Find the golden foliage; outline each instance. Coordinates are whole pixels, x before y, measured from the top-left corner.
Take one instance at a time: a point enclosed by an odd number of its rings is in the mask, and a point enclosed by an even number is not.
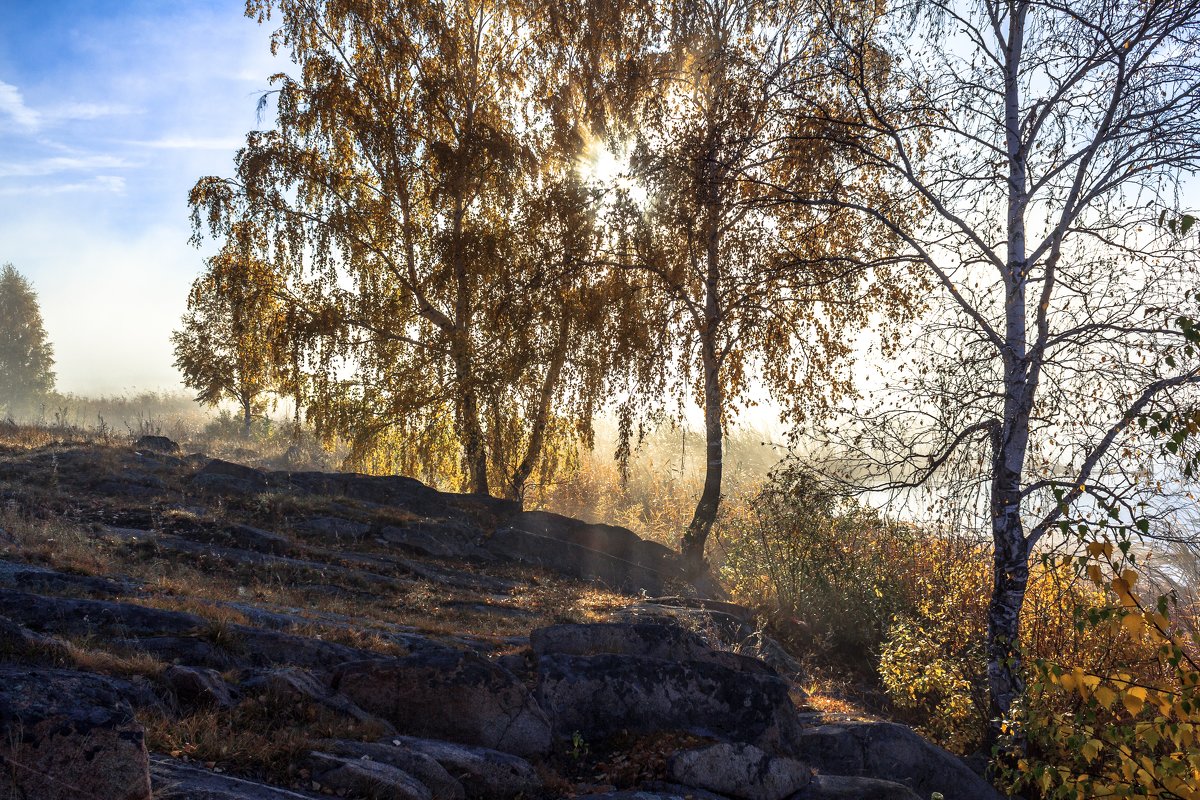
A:
[[[301,3],[290,0],[263,0],[248,4],[247,15],[279,24],[272,41],[299,65],[296,75],[278,75],[276,129],[249,135],[232,179],[201,178],[190,196],[196,230],[227,233],[238,220],[254,220],[285,297],[292,363],[305,374],[304,394],[309,420],[328,435],[345,435],[352,441],[351,465],[379,472],[431,461],[423,475],[482,493],[495,486],[519,498],[548,443],[590,440],[591,413],[601,404],[613,357],[613,333],[628,329],[638,318],[636,295],[597,262],[596,193],[582,184],[574,166],[583,144],[584,107],[564,65],[573,57],[548,9],[504,0],[407,3],[395,8],[368,2]]]
[[[1095,797],[1200,799],[1200,670],[1198,641],[1169,618],[1170,594],[1148,602],[1137,587],[1141,573],[1138,559],[1127,539],[1090,541],[1072,566],[1092,585],[1091,604],[1082,608],[1077,627],[1106,649],[1106,657],[1099,661],[1048,655],[1031,663],[1032,679],[1026,699],[1008,722],[1010,733],[1006,778],[1015,789],[1031,792],[1040,797],[1070,800]]]

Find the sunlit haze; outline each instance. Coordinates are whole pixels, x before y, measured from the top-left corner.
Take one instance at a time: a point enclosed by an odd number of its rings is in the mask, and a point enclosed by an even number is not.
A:
[[[257,126],[255,107],[271,75],[284,67],[269,54],[267,29],[244,17],[242,0],[172,3],[146,1],[33,3],[2,0],[0,35],[0,263],[10,262],[33,282],[40,298],[47,331],[56,351],[59,389],[79,393],[113,393],[136,389],[178,390],[183,388],[173,367],[169,335],[184,310],[189,283],[201,269],[204,252],[189,245],[187,191],[204,174],[227,174],[245,132]]]

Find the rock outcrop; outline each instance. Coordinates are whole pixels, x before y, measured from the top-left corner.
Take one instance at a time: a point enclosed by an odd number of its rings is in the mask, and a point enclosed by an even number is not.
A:
[[[906,726],[886,722],[844,722],[803,728],[797,733],[795,755],[824,773],[843,776],[876,778],[903,785],[923,798],[940,791],[946,800],[999,800],[1000,795],[960,759],[923,739]]]
[[[148,758],[143,732],[127,699],[131,689],[112,679],[66,670],[47,670],[0,666],[0,796],[44,800],[92,800],[151,800]]]
[[[443,739],[464,744],[476,745],[519,755],[543,754],[549,751],[551,742],[550,723],[525,686],[509,671],[473,653],[448,651],[393,659],[375,659],[345,664],[334,673],[333,688],[367,711],[379,715],[405,734]]]
[[[773,752],[789,752],[799,728],[787,683],[777,676],[738,670],[705,661],[682,662],[644,657],[602,654],[593,656],[547,655],[539,659],[537,697],[559,736],[569,737],[576,731],[588,739],[598,739],[623,731],[645,733],[678,730],[728,741],[752,743]]]
[[[808,785],[812,776],[811,768],[791,758],[773,756],[751,745],[722,743],[699,749],[680,752],[671,758],[669,765],[669,774],[672,780],[682,785],[707,790],[740,800],[785,800]]]
[[[411,479],[312,472],[266,471],[224,461],[178,456],[167,445],[146,441],[99,456],[83,447],[0,457],[0,477],[7,487],[29,484],[29,499],[8,487],[4,496],[33,516],[54,515],[71,533],[60,562],[59,542],[0,535],[0,797],[62,799],[156,800],[306,800],[333,795],[360,800],[393,797],[409,800],[545,800],[585,793],[596,800],[926,800],[937,790],[948,800],[996,800],[998,795],[959,760],[898,724],[830,721],[798,712],[800,665],[761,631],[751,611],[730,602],[689,596],[675,554],[624,529],[523,510],[508,501],[442,493]],[[605,609],[559,607],[566,599],[605,597]],[[237,751],[242,725],[259,758]],[[147,753],[145,730],[164,752]],[[42,491],[50,476],[57,482],[53,499]]]
[[[476,747],[431,739],[421,739],[414,736],[394,736],[374,744],[359,742],[334,742],[334,750],[351,756],[372,758],[398,767],[416,775],[421,771],[411,767],[414,759],[431,759],[457,780],[467,798],[495,798],[499,800],[534,794],[541,788],[541,780],[531,764],[522,758],[483,747]],[[438,789],[430,784],[432,790]]]

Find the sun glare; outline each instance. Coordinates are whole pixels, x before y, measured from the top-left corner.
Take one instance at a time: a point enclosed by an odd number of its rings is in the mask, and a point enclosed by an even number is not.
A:
[[[627,151],[623,148],[615,153],[601,140],[593,139],[586,146],[578,161],[577,167],[579,174],[586,182],[603,188],[623,191],[639,205],[645,200],[646,192],[643,186],[631,177]]]
[[[579,170],[582,177],[589,182],[594,182],[613,185],[620,181],[627,171],[628,165],[624,158],[620,157],[599,141],[593,141],[586,148],[579,162]]]

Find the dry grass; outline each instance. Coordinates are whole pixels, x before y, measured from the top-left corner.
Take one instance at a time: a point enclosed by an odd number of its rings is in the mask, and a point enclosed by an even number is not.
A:
[[[345,591],[332,594],[311,583],[314,576],[293,570],[225,563],[208,564],[155,548],[151,541],[136,543],[111,543],[87,526],[56,517],[37,519],[10,509],[0,512],[0,528],[7,533],[0,544],[0,557],[48,566],[62,571],[102,576],[125,575],[143,587],[147,594],[128,597],[126,601],[166,610],[192,613],[209,621],[213,638],[228,638],[229,626],[253,624],[245,614],[227,604],[234,601],[273,610],[283,610],[310,621],[293,626],[293,632],[387,654],[400,653],[398,647],[379,632],[400,625],[433,636],[474,636],[497,639],[527,634],[531,628],[563,621],[596,621],[630,602],[630,597],[520,566],[491,570],[520,584],[502,603],[480,597],[474,592],[418,580],[394,589],[362,585],[329,573],[320,582],[339,586]],[[162,515],[164,523],[213,524],[191,512],[175,511]],[[348,624],[330,624],[326,615],[342,616]]]
[[[19,513],[14,507],[0,508],[0,558],[10,559],[49,566],[64,572],[91,575],[112,575],[119,572],[121,564],[112,547],[95,539],[87,528],[56,517],[37,519]]]
[[[135,649],[117,647],[93,637],[62,637],[44,636],[37,640],[24,643],[7,641],[0,645],[0,661],[14,661],[20,663],[59,667],[72,667],[78,670],[122,678],[139,677],[154,679],[160,676],[169,665],[154,656]]]
[[[66,654],[77,669],[122,678],[137,677],[158,678],[170,665],[147,653],[132,651],[121,653],[114,651],[110,646],[90,640],[67,640],[63,642]]]
[[[246,699],[230,710],[199,710],[177,718],[151,710],[138,711],[138,719],[145,728],[148,749],[178,758],[200,762],[207,766],[265,779],[281,785],[302,788],[306,777],[302,771],[303,760],[326,739],[373,741],[387,735],[387,730],[378,723],[356,721],[315,704],[298,702],[294,699],[267,695]]]
[[[164,610],[188,613],[204,618],[214,625],[226,626],[233,625],[248,625],[252,624],[249,618],[241,611],[205,598],[197,597],[193,595],[163,594],[144,599],[140,604]]]

